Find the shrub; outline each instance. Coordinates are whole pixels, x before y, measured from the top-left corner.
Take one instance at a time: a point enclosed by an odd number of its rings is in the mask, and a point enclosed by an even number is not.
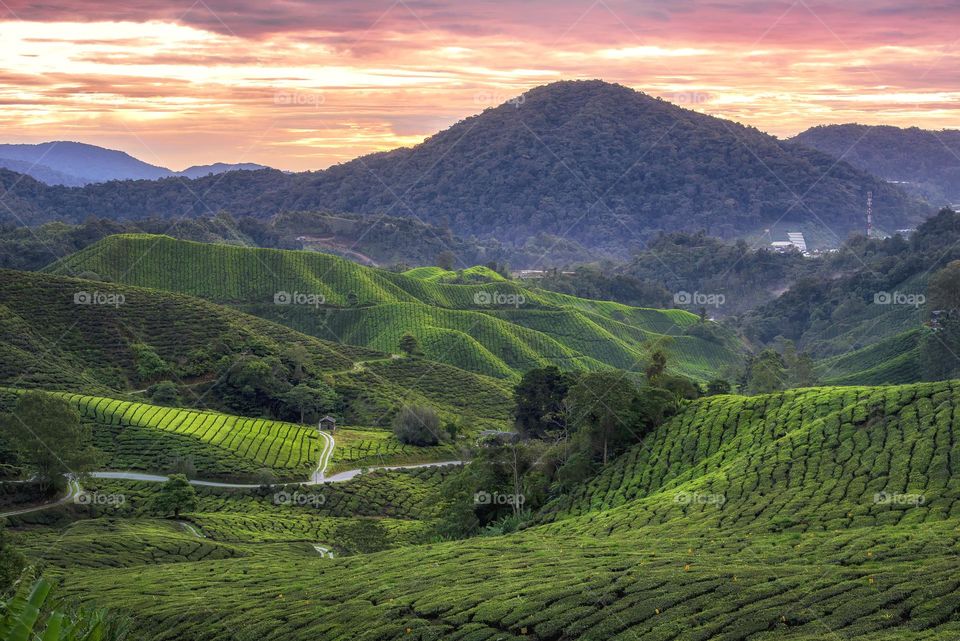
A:
[[[404,406],[394,419],[392,427],[395,435],[402,443],[419,446],[431,446],[438,445],[441,439],[440,424],[440,419],[436,411],[429,407],[423,406]]]

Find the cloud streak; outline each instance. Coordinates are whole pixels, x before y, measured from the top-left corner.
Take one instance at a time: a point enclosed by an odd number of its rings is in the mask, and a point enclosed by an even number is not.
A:
[[[563,78],[601,78],[627,85],[704,112],[743,121],[780,135],[792,134],[813,124],[856,121],[943,128],[960,126],[960,6],[933,1],[909,5],[882,0],[765,2],[658,0],[641,3],[616,0],[531,2],[410,0],[389,2],[335,0],[268,3],[239,0],[184,1],[126,0],[107,5],[70,0],[7,0],[0,7],[0,105],[0,123],[9,141],[22,142],[67,138],[118,147],[151,161],[174,166],[216,161],[255,161],[287,169],[320,168],[362,154],[417,142],[436,130],[537,85]]]

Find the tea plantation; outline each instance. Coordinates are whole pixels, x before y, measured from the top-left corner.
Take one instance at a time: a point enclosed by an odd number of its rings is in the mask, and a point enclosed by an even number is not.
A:
[[[404,333],[414,334],[426,358],[489,376],[514,379],[532,367],[554,364],[568,369],[593,370],[612,367],[641,371],[651,339],[671,338],[669,370],[706,381],[737,360],[742,346],[731,332],[711,323],[703,324],[688,311],[641,309],[610,302],[594,301],[537,289],[493,275],[483,267],[464,271],[465,285],[445,282],[442,270],[421,269],[403,274],[362,266],[335,256],[313,252],[273,250],[180,241],[164,236],[118,235],[107,238],[48,267],[50,273],[92,276],[131,285],[181,293],[234,307],[328,341],[369,348],[382,352],[395,352]]]
[[[204,538],[139,514],[155,487],[104,481],[99,491],[129,493],[131,502],[113,514],[66,526],[19,524],[47,538],[30,553],[50,560],[64,595],[137,618],[139,638],[150,640],[356,639],[569,640],[776,640],[949,641],[960,637],[960,441],[957,437],[960,382],[889,387],[813,388],[755,397],[719,396],[694,401],[583,486],[550,502],[518,533],[443,542],[425,540],[428,522],[436,515],[432,493],[448,470],[377,471],[341,485],[322,486],[328,500],[313,506],[275,505],[268,494],[204,489],[195,511],[184,515]],[[331,545],[339,527],[380,514],[388,550],[330,559],[311,551],[309,540]],[[93,553],[81,541],[97,540]]]
[[[22,388],[41,388],[140,401],[150,384],[165,380],[175,382],[189,405],[238,413],[220,402],[213,386],[223,375],[222,360],[254,357],[293,368],[289,355],[291,348],[301,347],[303,377],[320,381],[334,389],[344,402],[338,413],[351,424],[388,426],[394,411],[405,403],[432,404],[445,418],[464,418],[470,431],[506,425],[510,408],[510,382],[425,359],[392,359],[389,355],[362,347],[318,339],[278,324],[197,298],[155,290],[34,273],[0,270],[0,385]],[[76,294],[98,295],[123,302],[112,305],[75,303]],[[151,370],[144,374],[143,361],[151,359]]]

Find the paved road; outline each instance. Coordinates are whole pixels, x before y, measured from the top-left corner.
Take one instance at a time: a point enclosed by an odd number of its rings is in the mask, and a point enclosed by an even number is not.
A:
[[[378,466],[348,470],[326,477],[318,468],[309,481],[284,483],[274,485],[318,485],[326,483],[336,483],[348,481],[359,475],[365,470],[369,471],[378,470],[392,470],[453,465],[460,465],[464,461],[456,460],[438,462],[391,466]],[[127,471],[104,471],[89,473],[92,478],[125,480],[149,482],[166,482],[169,477],[162,475],[158,475]],[[192,485],[212,487],[249,489],[260,487],[260,484],[245,484],[197,480],[189,480]]]
[[[350,480],[362,473],[363,469],[355,469],[342,472],[326,477],[326,473],[335,445],[333,436],[321,430],[320,434],[326,444],[320,454],[318,465],[308,481],[288,483],[282,485],[318,485],[326,483],[336,483]],[[101,471],[88,474],[93,478],[125,480],[162,483],[169,480],[169,476],[127,471]],[[58,501],[23,509],[0,513],[0,518],[48,509],[71,501],[82,491],[78,482],[71,479],[69,482],[67,495]],[[260,484],[245,484],[198,480],[189,480],[191,485],[208,487],[250,489],[260,487]],[[407,465],[369,467],[364,469],[371,471],[380,469],[389,470],[452,465],[461,465],[461,460]]]
[[[70,479],[68,482],[68,490],[66,495],[56,501],[36,506],[0,513],[0,518],[25,514],[44,510],[67,503],[75,499],[82,491],[80,485],[76,480]]]

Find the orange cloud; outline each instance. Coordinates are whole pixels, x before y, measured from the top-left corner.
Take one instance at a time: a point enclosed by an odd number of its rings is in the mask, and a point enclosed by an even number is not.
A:
[[[8,0],[0,8],[0,105],[0,124],[9,143],[70,138],[120,148],[149,161],[177,168],[195,163],[254,161],[286,169],[318,169],[362,154],[415,143],[438,129],[536,86],[563,78],[599,78],[625,84],[697,110],[739,120],[780,135],[789,135],[814,124],[853,121],[942,128],[960,128],[960,34],[956,33],[960,9],[952,3],[921,2],[908,5],[883,0],[836,2],[748,2],[676,0],[582,2],[533,0],[525,3],[415,0],[391,4],[349,0],[268,3],[239,0],[208,0],[194,5],[145,0],[100,5],[72,0],[49,3]]]

